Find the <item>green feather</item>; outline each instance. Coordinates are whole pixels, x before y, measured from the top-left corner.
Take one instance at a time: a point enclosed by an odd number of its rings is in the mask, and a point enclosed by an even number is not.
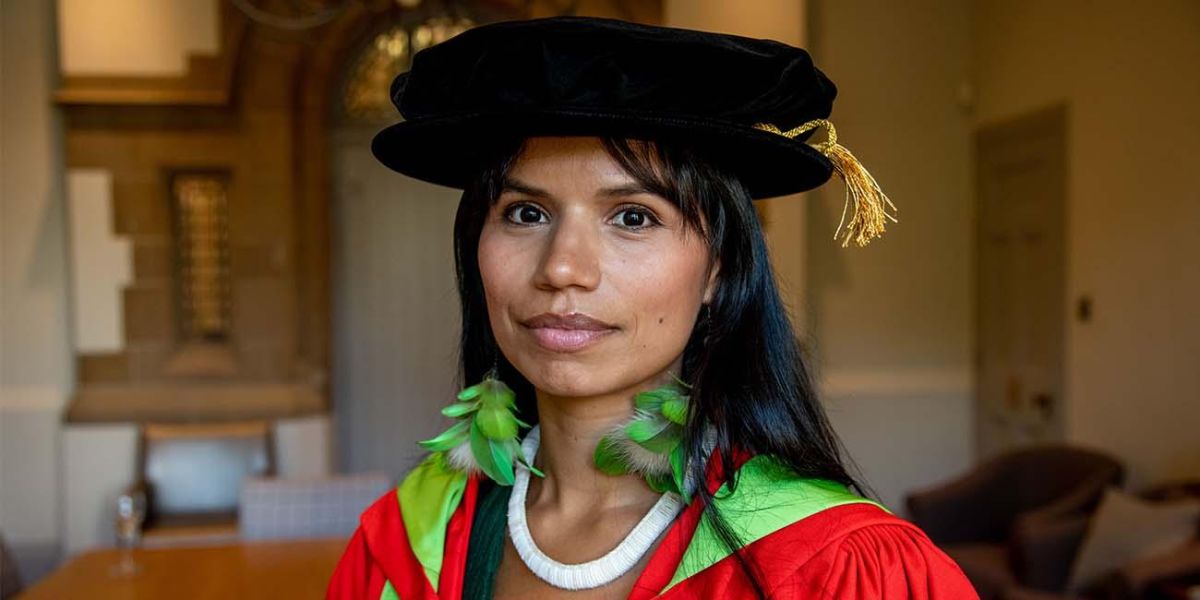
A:
[[[431,451],[438,452],[442,452],[447,451],[461,444],[467,436],[468,432],[468,422],[459,422],[432,439],[418,442],[423,447]]]
[[[668,421],[656,418],[651,415],[642,415],[627,424],[624,428],[625,433],[635,442],[641,444],[653,438],[659,434],[671,424]]]
[[[480,384],[483,388],[481,394],[481,401],[485,407],[490,407],[508,409],[515,406],[515,393],[502,381],[495,379],[488,379]]]
[[[686,420],[688,407],[686,397],[679,396],[674,398],[667,399],[661,406],[661,412],[666,419],[678,425],[684,425]]]
[[[474,420],[478,424],[479,428],[488,439],[497,441],[515,438],[518,429],[516,419],[509,411],[504,408],[484,405],[477,413]]]
[[[499,443],[489,440],[488,444],[491,451],[491,459],[499,477],[494,480],[503,485],[512,485],[515,480],[513,461],[514,456],[511,448],[505,443]]]
[[[674,490],[671,489],[671,478],[666,476],[660,475],[647,474],[644,478],[651,489],[658,493],[663,493]]]
[[[461,401],[468,401],[473,399],[480,395],[483,389],[483,382],[466,388],[458,393],[457,398]]]
[[[544,477],[544,473],[527,461],[519,445],[514,439],[504,442],[510,446],[510,453],[523,465],[530,470],[531,473],[539,477]]]
[[[503,482],[501,475],[496,467],[489,441],[480,430],[477,422],[471,426],[469,438],[472,454],[480,469],[491,479],[498,482]],[[505,485],[511,485],[511,480],[510,482]]]
[[[612,476],[626,475],[629,471],[623,457],[617,449],[617,444],[607,436],[604,436],[597,445],[594,454],[594,463],[597,469],[603,473]]]
[[[458,418],[464,416],[473,412],[479,408],[479,402],[457,402],[446,407],[441,410],[443,415],[452,418]]]
[[[685,484],[685,473],[686,459],[683,444],[678,442],[671,451],[669,456],[673,480],[677,492],[684,496]]]
[[[677,398],[681,395],[678,389],[669,386],[665,386],[655,389],[641,392],[635,395],[635,406],[639,409],[649,412],[657,412],[665,401],[673,398]]]
[[[682,436],[681,428],[668,424],[669,426],[665,427],[656,435],[646,440],[642,441],[634,440],[638,445],[653,453],[660,454],[667,454],[680,443]]]
[[[419,442],[424,448],[443,453],[467,442],[476,463],[486,476],[503,485],[512,485],[514,481],[514,459],[525,461],[516,440],[519,426],[530,427],[530,425],[514,417],[516,394],[490,371],[481,382],[464,389],[457,394],[458,401],[442,409],[442,415],[461,420],[433,439]],[[543,472],[527,464],[531,472],[543,477]]]

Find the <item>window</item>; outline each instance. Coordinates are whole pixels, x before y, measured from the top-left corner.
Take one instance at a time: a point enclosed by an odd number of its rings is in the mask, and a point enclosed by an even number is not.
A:
[[[176,172],[171,179],[175,233],[175,250],[177,269],[177,313],[181,342],[223,342],[228,340],[230,331],[230,292],[227,202],[226,196],[228,175],[224,173]]]

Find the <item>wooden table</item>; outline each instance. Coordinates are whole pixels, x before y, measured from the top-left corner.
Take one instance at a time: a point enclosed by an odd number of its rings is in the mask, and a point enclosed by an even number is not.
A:
[[[333,570],[348,541],[344,538],[277,542],[246,542],[221,546],[138,549],[132,551],[133,560],[141,570],[130,578],[118,578],[111,575],[112,567],[121,561],[120,551],[113,549],[95,550],[81,554],[22,594],[21,600],[84,598],[97,600],[170,598],[174,600],[221,598],[255,598],[322,599]]]

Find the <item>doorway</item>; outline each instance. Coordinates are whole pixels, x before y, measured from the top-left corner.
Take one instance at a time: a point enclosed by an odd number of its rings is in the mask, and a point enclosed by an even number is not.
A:
[[[976,310],[976,417],[978,458],[985,459],[1003,451],[1034,444],[1063,438],[1065,317],[1066,161],[1067,108],[1058,106],[984,128],[976,133],[977,204],[975,286]]]

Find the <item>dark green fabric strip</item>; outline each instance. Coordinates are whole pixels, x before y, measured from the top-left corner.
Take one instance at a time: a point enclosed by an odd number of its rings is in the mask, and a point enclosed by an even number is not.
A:
[[[507,506],[512,487],[481,481],[481,488],[480,493],[469,541],[462,600],[488,600],[492,598],[494,581],[504,550],[507,520]]]

